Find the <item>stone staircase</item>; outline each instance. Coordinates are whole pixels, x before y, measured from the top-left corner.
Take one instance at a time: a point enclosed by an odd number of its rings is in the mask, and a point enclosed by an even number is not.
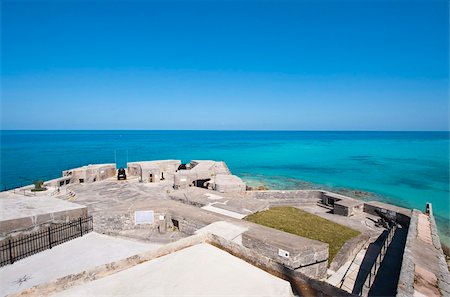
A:
[[[76,194],[70,190],[68,189],[67,188],[66,193],[57,195],[55,197],[59,199],[68,201],[72,201],[76,199]]]

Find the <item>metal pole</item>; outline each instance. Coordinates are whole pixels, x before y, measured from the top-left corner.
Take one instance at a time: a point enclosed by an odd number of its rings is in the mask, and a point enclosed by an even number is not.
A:
[[[12,254],[12,247],[11,240],[10,238],[8,244],[9,248],[10,264],[13,264],[14,262],[14,260]]]
[[[51,232],[50,227],[48,227],[48,234],[49,246],[50,250],[52,247]]]
[[[81,235],[79,236],[83,236],[82,223],[82,219],[80,216],[79,221],[80,229],[80,233]]]

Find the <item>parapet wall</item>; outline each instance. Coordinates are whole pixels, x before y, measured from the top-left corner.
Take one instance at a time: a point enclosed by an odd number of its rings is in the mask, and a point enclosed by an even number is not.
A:
[[[249,197],[257,199],[262,200],[268,201],[271,207],[278,206],[306,205],[310,205],[315,204],[320,201],[323,193],[322,191],[314,190],[268,190],[264,191],[247,191],[246,194]]]
[[[400,276],[397,289],[397,296],[402,297],[417,295],[417,293],[429,296],[450,296],[450,276],[443,251],[442,250],[439,237],[437,231],[435,220],[431,211],[428,216],[417,210],[413,210],[410,221]]]
[[[354,258],[364,246],[368,245],[370,237],[365,234],[359,234],[359,235],[350,239],[346,241],[342,247],[336,255],[330,265],[330,270],[334,271],[338,271],[343,265]]]
[[[56,223],[63,223],[87,216],[87,207],[85,206],[58,199],[45,197],[24,197],[19,196],[12,198],[2,198],[0,202],[2,205],[2,209],[0,217],[0,236],[6,236],[12,233],[27,231],[38,228],[42,225]]]
[[[214,234],[207,234],[206,242],[226,251],[231,254],[271,274],[286,280],[289,281],[296,295],[303,296],[357,296],[331,285],[326,282],[306,276],[302,270],[293,270],[265,255],[261,254],[259,250],[250,248],[225,239]]]
[[[313,200],[321,199],[322,195],[322,191],[314,190],[266,190],[262,191],[247,191],[247,195],[251,196],[252,198],[261,199],[298,199],[302,200],[306,202]]]
[[[288,269],[297,270],[307,276],[316,279],[325,279],[328,262],[328,244],[294,235],[250,222],[234,219],[217,214],[212,213],[190,206],[185,206],[182,211],[174,210],[169,210],[167,217],[168,224],[177,224],[180,231],[189,235],[195,234],[196,231],[212,223],[222,220],[247,228],[249,230],[242,234],[242,245],[254,251],[260,255],[264,255],[279,264],[284,266]]]
[[[375,211],[379,211],[389,216],[404,227],[408,227],[410,220],[411,214],[411,210],[404,208],[376,201],[364,202],[364,212],[374,215],[378,215],[379,214]]]

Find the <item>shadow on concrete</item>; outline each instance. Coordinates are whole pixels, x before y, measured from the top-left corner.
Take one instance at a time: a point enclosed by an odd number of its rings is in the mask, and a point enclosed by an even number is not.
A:
[[[365,281],[371,269],[375,262],[383,244],[384,240],[388,234],[388,230],[384,230],[380,235],[374,242],[369,245],[367,251],[361,264],[356,278],[352,293],[358,295],[360,294]]]
[[[369,292],[369,296],[395,296],[397,292],[397,286],[399,279],[401,268],[403,256],[404,249],[406,242],[407,232],[407,228],[401,227],[403,228],[397,228],[391,243],[384,258],[371,289]]]

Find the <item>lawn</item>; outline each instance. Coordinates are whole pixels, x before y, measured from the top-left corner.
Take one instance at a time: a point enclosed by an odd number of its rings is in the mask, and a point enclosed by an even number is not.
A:
[[[359,232],[328,220],[293,207],[275,207],[265,211],[259,212],[246,217],[245,220],[269,227],[293,234],[311,239],[317,240],[329,244],[329,263],[331,263],[335,256],[346,241],[360,234]]]

